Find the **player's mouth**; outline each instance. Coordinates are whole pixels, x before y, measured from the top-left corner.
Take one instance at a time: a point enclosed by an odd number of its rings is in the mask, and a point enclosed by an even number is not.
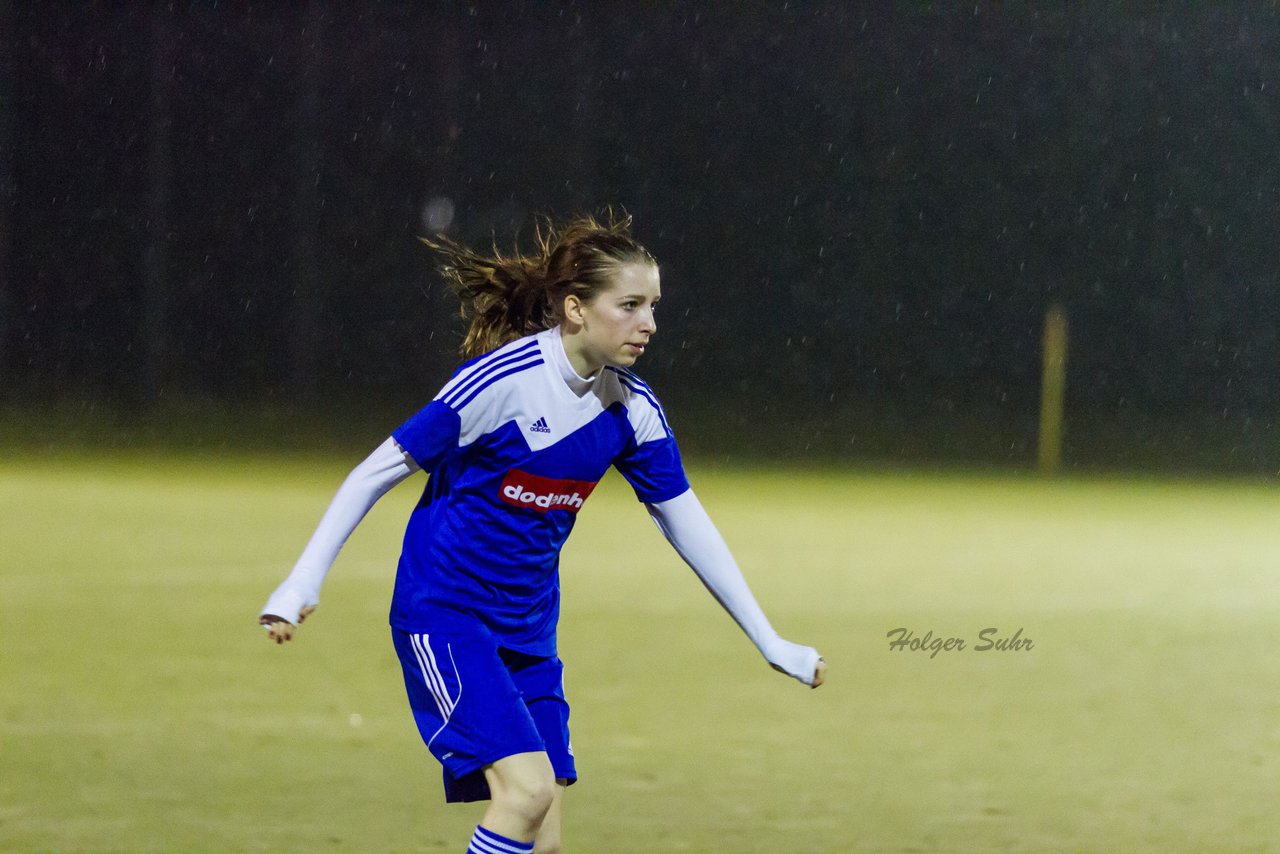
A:
[[[629,348],[633,355],[637,356],[642,355],[645,351],[648,342],[644,343],[629,343],[625,346]]]

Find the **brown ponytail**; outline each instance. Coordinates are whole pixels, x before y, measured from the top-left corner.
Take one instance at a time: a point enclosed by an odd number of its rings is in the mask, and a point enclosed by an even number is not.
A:
[[[539,223],[535,231],[535,251],[527,255],[518,251],[506,257],[494,245],[489,255],[483,255],[444,236],[418,238],[442,257],[440,272],[461,301],[461,315],[470,325],[460,349],[463,359],[473,358],[525,335],[551,328],[562,320],[563,299],[571,293],[588,302],[611,285],[611,277],[620,265],[631,263],[657,265],[654,257],[630,234],[631,216],[608,211],[603,224],[590,215],[575,217],[559,227],[549,220]]]

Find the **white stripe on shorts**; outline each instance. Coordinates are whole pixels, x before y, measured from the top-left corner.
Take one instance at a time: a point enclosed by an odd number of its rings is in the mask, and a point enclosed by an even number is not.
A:
[[[426,744],[429,749],[436,738],[448,725],[455,707],[462,695],[462,681],[452,655],[451,644],[446,645],[458,687],[458,698],[450,698],[442,674],[439,670],[434,654],[429,643],[429,636],[425,634],[419,635],[410,634],[410,639],[427,687],[436,703],[443,722]]]
[[[427,635],[411,635],[410,639],[426,685],[431,693],[436,703],[440,716],[447,721],[456,703],[449,697],[444,681],[443,676],[439,671],[434,655],[429,644]]]

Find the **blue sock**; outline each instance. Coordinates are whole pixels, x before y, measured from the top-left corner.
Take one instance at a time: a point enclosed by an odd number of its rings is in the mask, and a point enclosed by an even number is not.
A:
[[[534,842],[525,843],[509,839],[486,829],[481,826],[477,826],[467,850],[467,854],[532,854],[534,847]]]

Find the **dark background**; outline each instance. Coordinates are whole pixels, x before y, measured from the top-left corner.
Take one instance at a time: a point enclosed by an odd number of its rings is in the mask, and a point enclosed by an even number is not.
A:
[[[1275,4],[1099,4],[1086,10],[866,3],[29,4],[0,0],[0,395],[10,440],[141,442],[150,439],[295,444],[338,433],[366,446],[431,397],[452,368],[462,326],[420,243],[430,199],[449,198],[455,239],[510,248],[541,213],[558,217],[620,203],[636,217],[636,232],[662,262],[665,294],[657,342],[638,368],[661,395],[691,452],[901,464],[1034,464],[1043,313],[1057,302],[1070,317],[1066,462],[1071,469],[1181,469],[1276,475],[1280,378],[1280,12]]]

